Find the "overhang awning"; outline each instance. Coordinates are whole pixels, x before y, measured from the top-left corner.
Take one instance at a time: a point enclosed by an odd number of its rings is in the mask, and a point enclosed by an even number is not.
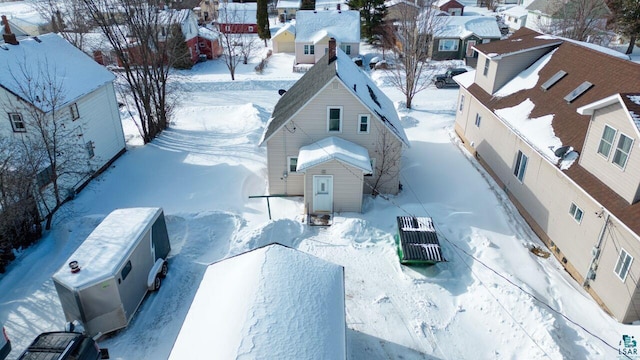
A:
[[[360,169],[366,174],[372,174],[371,161],[367,149],[359,145],[337,137],[328,137],[309,145],[301,147],[299,151],[296,172],[304,172],[308,169],[331,160],[337,160]]]

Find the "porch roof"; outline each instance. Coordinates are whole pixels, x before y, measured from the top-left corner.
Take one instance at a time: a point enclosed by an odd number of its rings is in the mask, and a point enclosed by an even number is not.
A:
[[[301,172],[318,165],[331,160],[337,160],[355,167],[368,174],[372,173],[371,162],[367,149],[351,142],[337,137],[328,137],[309,145],[301,147],[299,151],[296,171]]]

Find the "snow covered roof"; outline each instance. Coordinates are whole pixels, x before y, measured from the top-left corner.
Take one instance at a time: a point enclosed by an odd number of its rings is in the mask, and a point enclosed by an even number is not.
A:
[[[209,40],[218,40],[220,35],[216,32],[212,30],[205,27],[199,27],[198,32],[198,36]]]
[[[515,55],[524,52],[542,48],[555,47],[562,43],[562,40],[554,37],[543,37],[542,34],[522,26],[507,39],[500,41],[493,41],[488,43],[475,45],[474,49],[484,54],[490,54],[492,59],[498,60],[504,57]]]
[[[411,146],[404,131],[393,103],[358,66],[354,64],[353,60],[338,47],[336,51],[337,59],[329,63],[327,55],[323,56],[317,63],[280,98],[273,111],[272,116],[267,124],[260,144],[264,143],[280,129],[309,101],[330,81],[337,76],[345,86],[363,105],[369,109],[376,119],[380,121],[401,141],[407,146]]]
[[[301,147],[298,154],[297,171],[302,172],[310,168],[330,160],[337,160],[353,166],[360,169],[366,174],[372,174],[371,161],[367,149],[351,142],[337,137],[328,137],[309,145]]]
[[[434,6],[439,8],[446,4],[451,3],[456,3],[463,7],[464,7],[464,4],[461,3],[456,0],[437,0],[434,4]]]
[[[474,34],[479,37],[484,38],[494,38],[498,39],[502,36],[496,20],[494,17],[484,16],[450,16],[445,19],[442,24],[435,32],[435,37],[440,38],[466,38]]]
[[[210,265],[206,271],[168,358],[178,360],[203,358],[203,354],[209,353],[220,359],[239,359],[248,356],[253,359],[346,359],[346,342],[344,272],[342,267],[303,252],[277,244],[272,244]]]
[[[342,11],[350,9],[349,8],[347,4],[347,1],[343,0],[316,0],[315,3],[315,10],[318,11],[336,10],[338,5],[340,5]]]
[[[622,94],[615,94],[581,107],[576,110],[580,115],[593,115],[594,111],[619,102],[628,112],[630,118],[633,122],[638,130],[640,136],[640,93],[624,93]]]
[[[257,24],[257,3],[241,3],[225,2],[218,8],[218,23],[225,24]]]
[[[356,43],[360,43],[360,13],[354,10],[340,11],[331,10],[327,11],[319,11],[301,10],[296,13],[296,43],[303,42],[311,42],[327,36],[335,38],[339,43],[343,43],[347,42]]]
[[[31,98],[25,92],[21,77],[25,71],[34,79],[33,83],[48,83],[52,74],[59,86],[64,98],[56,106],[60,107],[72,102],[114,80],[115,76],[84,53],[56,34],[50,33],[35,38],[21,39],[19,45],[0,44],[0,74],[0,86],[25,100]],[[32,104],[45,112],[51,110],[49,105],[41,103]]]
[[[528,11],[522,6],[514,6],[512,7],[507,9],[501,12],[501,14],[502,14],[519,18],[524,17],[528,15]]]
[[[152,225],[151,221],[163,210],[159,208],[129,208],[114,210],[104,219],[84,241],[53,276],[54,280],[72,289],[80,289],[112,276],[119,268],[123,260],[123,256],[129,253],[136,244],[138,237]],[[68,265],[70,261],[77,261],[81,271],[72,274]]]
[[[295,22],[288,22],[275,33],[273,37],[275,37],[274,38],[280,34],[285,32],[289,32],[295,35],[296,33]]]
[[[301,0],[278,0],[277,2],[276,9],[299,9],[301,4]]]

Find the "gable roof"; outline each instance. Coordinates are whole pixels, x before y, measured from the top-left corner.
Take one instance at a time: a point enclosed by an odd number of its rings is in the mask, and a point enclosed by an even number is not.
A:
[[[301,10],[296,12],[296,38],[295,42],[313,42],[326,37],[333,37],[340,43],[348,42],[355,43],[360,43],[360,12],[355,10],[339,11],[333,10],[321,11]]]
[[[338,137],[331,136],[306,146],[301,147],[299,151],[296,171],[303,172],[308,169],[331,160],[337,160],[355,167],[367,174],[372,174],[371,161],[367,149],[361,146]]]
[[[277,2],[276,9],[299,9],[301,4],[301,0],[278,0]]]
[[[290,22],[288,23],[287,23],[276,32],[273,36],[273,38],[275,38],[281,34],[287,32],[288,32],[294,35],[295,37],[296,32],[295,23]]]
[[[218,10],[218,23],[225,24],[257,24],[257,3],[243,3],[223,2],[224,5],[220,6]]]
[[[500,41],[495,41],[484,44],[478,44],[473,48],[493,59],[498,59],[504,57],[509,56],[536,49],[547,47],[553,47],[562,43],[561,39],[543,35],[535,31],[525,27],[522,27],[516,31],[507,39]]]
[[[50,33],[42,36],[20,40],[20,45],[0,44],[0,71],[0,86],[26,101],[30,98],[26,93],[20,78],[24,72],[35,79],[33,83],[47,83],[51,80],[57,81],[64,99],[55,105],[60,107],[73,102],[114,80],[115,76],[84,53],[56,34]],[[49,105],[42,103],[32,103],[39,109],[46,112],[51,110]]]
[[[462,8],[464,8],[464,5],[461,3],[455,0],[439,0],[434,3],[435,8],[436,7],[439,8],[445,5],[449,4],[453,5],[457,5],[461,7]]]
[[[409,147],[409,141],[401,125],[393,103],[373,82],[367,75],[362,72],[349,56],[340,49],[336,48],[337,59],[328,63],[328,54],[325,55],[284,94],[275,105],[271,118],[267,124],[260,143],[263,144],[281,128],[308,102],[333,79],[337,77],[358,100],[401,141]]]
[[[438,38],[452,37],[459,38],[466,38],[474,34],[479,37],[484,38],[494,38],[498,39],[502,37],[496,20],[494,17],[484,16],[450,16],[445,18],[445,19],[435,32],[435,37]]]
[[[474,83],[467,88],[485,107],[495,112],[501,109],[513,108],[529,101],[533,104],[529,118],[536,122],[538,118],[552,116],[551,129],[563,146],[571,146],[577,151],[582,151],[590,120],[589,116],[578,113],[578,109],[616,94],[632,93],[637,94],[640,89],[640,64],[625,60],[574,42],[560,40],[560,44],[556,46],[556,50],[540,68],[537,72],[537,80],[534,86],[500,97],[487,93]],[[572,166],[564,170],[565,174],[636,233],[640,235],[640,202],[631,205],[576,162]],[[585,81],[593,84],[588,90],[569,103],[564,98]],[[545,91],[540,86],[560,71],[568,73]],[[629,108],[640,111],[634,102],[629,98],[625,102]],[[510,50],[513,42],[506,40],[495,43],[505,43]],[[531,143],[526,133],[519,132],[521,137]],[[537,40],[533,40],[532,44],[536,46]],[[484,45],[477,48],[485,49]],[[509,118],[502,118],[508,122]]]

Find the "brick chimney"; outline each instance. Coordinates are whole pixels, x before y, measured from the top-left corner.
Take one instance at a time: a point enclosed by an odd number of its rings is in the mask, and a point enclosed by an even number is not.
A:
[[[5,43],[13,45],[18,45],[19,43],[16,37],[16,35],[11,32],[10,26],[7,19],[5,15],[1,15],[2,23],[4,26],[4,30],[3,39]]]
[[[328,46],[328,62],[329,64],[334,61],[337,57],[336,56],[336,41],[333,37],[329,39]]]

